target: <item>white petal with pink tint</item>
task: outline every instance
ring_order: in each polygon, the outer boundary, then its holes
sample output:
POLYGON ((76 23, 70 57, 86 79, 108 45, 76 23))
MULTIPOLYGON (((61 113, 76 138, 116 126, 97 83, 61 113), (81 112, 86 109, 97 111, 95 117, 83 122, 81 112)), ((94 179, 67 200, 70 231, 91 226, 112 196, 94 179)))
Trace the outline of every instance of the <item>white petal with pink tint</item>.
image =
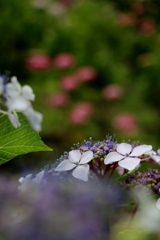
POLYGON ((118 152, 123 155, 130 154, 131 150, 132 150, 132 146, 130 144, 124 143, 120 143, 122 144, 118 144, 117 147, 117 152, 118 152))
POLYGON ((67 171, 72 169, 76 167, 76 165, 75 164, 70 162, 71 161, 65 160, 59 164, 56 168, 55 171, 67 171))
POLYGON ((135 147, 130 155, 131 156, 139 156, 144 154, 147 153, 147 152, 152 150, 152 146, 150 145, 141 145, 136 147, 135 147))
POLYGON ((104 162, 107 166, 107 164, 112 164, 113 163, 121 160, 124 159, 124 156, 123 156, 116 152, 111 152, 105 157, 104 162))
POLYGON ((158 156, 156 152, 152 150, 152 151, 147 152, 146 154, 150 156, 149 157, 153 160, 157 162, 160 162, 160 158, 159 154, 158 156))
POLYGON ((88 152, 84 152, 81 157, 80 164, 84 164, 87 163, 93 159, 93 152, 91 151, 86 151, 88 152))
POLYGON ((72 175, 76 178, 80 179, 84 181, 88 181, 89 167, 89 165, 87 164, 83 165, 80 165, 75 168, 72 173, 72 175))
POLYGON ((138 158, 128 158, 130 157, 126 158, 125 159, 118 162, 118 164, 119 166, 131 171, 132 170, 133 170, 139 165, 140 161, 140 159, 138 158))
POLYGON ((80 150, 73 150, 69 152, 69 161, 73 163, 76 163, 80 161, 81 157, 81 155, 80 150))

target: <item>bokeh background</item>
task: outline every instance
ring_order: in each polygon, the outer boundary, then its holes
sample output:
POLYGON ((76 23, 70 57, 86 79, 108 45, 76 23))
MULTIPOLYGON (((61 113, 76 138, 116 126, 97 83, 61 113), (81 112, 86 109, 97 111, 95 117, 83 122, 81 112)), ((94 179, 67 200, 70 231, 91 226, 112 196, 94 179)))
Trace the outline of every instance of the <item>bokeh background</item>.
POLYGON ((158 0, 49 0, 0 0, 0 54, 0 65, 1 73, 9 71, 11 76, 16 75, 22 85, 27 84, 31 85, 36 95, 36 100, 33 104, 34 108, 44 115, 41 136, 44 142, 54 150, 52 153, 29 154, 20 157, 4 165, 4 169, 27 169, 31 167, 41 167, 48 163, 57 159, 64 151, 68 151, 73 144, 92 137, 95 141, 103 140, 107 134, 113 135, 120 141, 138 141, 142 143, 151 144, 156 148, 160 147, 160 61, 160 4, 158 0))

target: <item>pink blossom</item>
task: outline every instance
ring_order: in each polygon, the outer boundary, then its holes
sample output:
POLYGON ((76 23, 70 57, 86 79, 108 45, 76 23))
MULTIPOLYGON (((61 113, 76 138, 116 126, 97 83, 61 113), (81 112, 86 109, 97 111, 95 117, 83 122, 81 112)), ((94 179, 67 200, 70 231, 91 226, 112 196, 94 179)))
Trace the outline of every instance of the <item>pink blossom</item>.
POLYGON ((114 118, 113 123, 114 128, 118 129, 119 130, 123 131, 129 134, 131 133, 135 133, 138 128, 137 120, 135 116, 132 114, 128 113, 124 113, 119 115, 114 118))
POLYGON ((107 86, 102 90, 102 94, 105 99, 109 100, 113 100, 121 98, 123 96, 124 92, 123 88, 119 85, 117 84, 111 84, 107 86))
POLYGON ((61 80, 60 85, 63 90, 70 91, 74 90, 79 86, 79 82, 75 75, 70 75, 63 77, 61 80))
POLYGON ((120 13, 118 14, 117 15, 117 22, 120 26, 125 27, 131 27, 136 25, 137 21, 137 20, 136 16, 132 13, 120 13))
POLYGON ((74 0, 60 0, 61 3, 65 5, 69 5, 73 4, 74 0))
POLYGON ((69 103, 70 99, 69 95, 68 95, 64 93, 55 93, 50 96, 49 97, 47 100, 48 104, 52 107, 64 107, 69 103))
POLYGON ((140 29, 144 34, 149 35, 153 34, 155 30, 155 23, 154 19, 150 18, 147 18, 143 19, 143 20, 140 26, 140 29))
POLYGON ((84 66, 86 67, 82 67, 77 70, 76 74, 80 81, 91 81, 95 79, 97 75, 97 73, 95 69, 93 67, 89 66, 84 66))
POLYGON ((75 65, 75 59, 73 55, 69 53, 63 53, 56 55, 53 59, 53 66, 59 69, 71 68, 72 67, 75 65))
POLYGON ((145 13, 145 9, 143 4, 138 2, 133 2, 135 3, 132 3, 131 7, 134 12, 139 15, 141 15, 145 13))
POLYGON ((78 124, 85 124, 86 122, 93 113, 95 109, 94 105, 92 103, 88 102, 80 102, 76 104, 75 104, 71 112, 70 111, 69 119, 71 123, 78 124))
POLYGON ((33 70, 44 70, 49 68, 50 66, 50 58, 48 56, 44 55, 33 55, 29 57, 26 61, 26 65, 28 69, 33 70))

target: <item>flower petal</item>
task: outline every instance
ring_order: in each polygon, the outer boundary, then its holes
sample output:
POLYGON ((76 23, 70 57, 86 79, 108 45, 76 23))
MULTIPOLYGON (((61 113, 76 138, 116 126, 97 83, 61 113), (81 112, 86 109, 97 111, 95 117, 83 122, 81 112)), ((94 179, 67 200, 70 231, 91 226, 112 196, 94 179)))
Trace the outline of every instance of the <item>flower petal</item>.
POLYGON ((6 86, 6 91, 8 96, 11 97, 15 97, 20 95, 21 91, 21 86, 16 77, 12 77, 11 79, 11 83, 8 83, 6 86))
POLYGON ((35 180, 36 178, 36 183, 40 183, 42 181, 44 174, 44 170, 42 170, 42 171, 37 174, 36 173, 36 177, 35 180))
POLYGON ((89 167, 89 165, 87 164, 83 165, 80 165, 75 168, 72 173, 73 177, 78 178, 76 179, 80 179, 84 181, 88 181, 89 167))
POLYGON ((18 116, 16 112, 14 111, 8 111, 8 117, 12 125, 16 128, 20 127, 21 125, 19 121, 18 120, 18 116))
POLYGON ((25 99, 33 101, 34 99, 35 101, 35 94, 33 92, 32 88, 30 86, 26 85, 24 86, 23 86, 22 90, 22 94, 25 99))
POLYGON ((40 113, 36 111, 31 107, 33 106, 30 106, 27 110, 23 111, 23 113, 27 118, 33 129, 39 132, 40 130, 41 132, 41 124, 43 117, 44 116, 40 113))
POLYGON ((76 165, 72 163, 68 160, 65 160, 59 164, 55 169, 55 171, 67 171, 72 169, 75 168, 76 165))
POLYGON ((132 150, 132 146, 130 144, 124 143, 120 143, 122 144, 118 144, 117 148, 117 152, 118 152, 123 155, 130 154, 131 150, 132 150))
POLYGON ((71 163, 75 163, 79 162, 81 158, 81 154, 80 150, 73 150, 69 152, 69 160, 71 163))
POLYGON ((160 162, 160 156, 156 155, 150 155, 150 158, 157 162, 160 162))
POLYGON ((87 163, 92 160, 93 156, 93 152, 91 151, 86 151, 88 152, 84 152, 81 157, 80 164, 84 164, 87 163))
POLYGON ((19 111, 24 111, 30 106, 30 102, 23 97, 21 96, 15 96, 17 97, 9 98, 8 97, 6 104, 9 109, 19 111))
POLYGON ((135 147, 130 155, 131 156, 138 156, 142 155, 147 152, 152 150, 152 146, 150 145, 142 145, 135 147))
POLYGON ((132 170, 136 168, 139 164, 140 163, 140 159, 138 158, 130 158, 128 157, 123 160, 118 162, 118 165, 128 170, 132 170))
POLYGON ((25 182, 29 181, 30 179, 31 181, 32 175, 33 174, 29 174, 24 178, 25 177, 21 177, 18 181, 22 184, 25 182))
POLYGON ((159 198, 156 203, 156 207, 160 210, 160 198, 159 198))
POLYGON ((109 164, 110 164, 121 160, 125 157, 120 154, 116 152, 111 152, 105 157, 104 162, 106 165, 109 164))

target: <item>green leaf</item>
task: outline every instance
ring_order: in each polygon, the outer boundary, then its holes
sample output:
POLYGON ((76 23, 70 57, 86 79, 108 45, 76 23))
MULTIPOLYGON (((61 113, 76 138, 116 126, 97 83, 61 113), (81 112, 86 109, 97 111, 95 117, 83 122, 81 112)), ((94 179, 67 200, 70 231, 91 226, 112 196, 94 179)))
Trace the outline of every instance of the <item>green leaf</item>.
POLYGON ((0 115, 0 164, 2 164, 6 162, 19 155, 20 155, 32 152, 45 151, 52 151, 52 149, 46 146, 41 139, 38 133, 34 131, 30 125, 25 117, 21 114, 19 114, 19 120, 21 124, 21 127, 17 128, 17 129, 12 126, 9 120, 7 115, 0 115))

